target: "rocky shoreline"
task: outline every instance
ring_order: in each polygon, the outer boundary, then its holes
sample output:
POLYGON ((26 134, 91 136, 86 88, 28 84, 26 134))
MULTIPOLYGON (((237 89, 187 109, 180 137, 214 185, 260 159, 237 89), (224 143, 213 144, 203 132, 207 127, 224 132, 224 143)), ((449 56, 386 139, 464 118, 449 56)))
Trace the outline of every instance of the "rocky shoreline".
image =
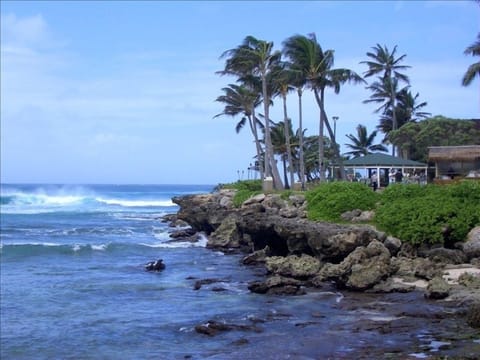
POLYGON ((234 207, 232 201, 234 190, 221 190, 216 193, 176 197, 171 200, 181 207, 177 215, 166 218, 173 225, 191 226, 171 234, 176 239, 195 238, 197 233, 204 233, 208 238, 207 247, 225 252, 244 252, 243 264, 262 264, 266 270, 266 278, 249 284, 249 291, 266 294, 302 295, 312 289, 333 286, 340 290, 374 293, 386 293, 423 291, 425 299, 452 302, 463 308, 467 323, 474 328, 480 327, 480 227, 472 229, 467 240, 451 249, 440 247, 428 247, 415 248, 406 242, 389 236, 369 225, 358 223, 371 217, 370 213, 352 212, 344 215, 347 224, 339 224, 309 221, 306 217, 306 203, 303 195, 291 195, 287 200, 276 194, 258 195, 248 200, 239 208, 234 207))

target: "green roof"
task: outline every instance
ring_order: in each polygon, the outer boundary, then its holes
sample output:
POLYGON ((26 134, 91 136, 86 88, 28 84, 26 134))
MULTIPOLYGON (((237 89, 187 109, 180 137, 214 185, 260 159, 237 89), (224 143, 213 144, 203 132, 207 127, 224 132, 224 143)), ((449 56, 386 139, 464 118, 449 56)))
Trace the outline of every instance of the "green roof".
POLYGON ((427 164, 411 160, 405 159, 400 158, 385 154, 378 153, 371 154, 344 161, 344 166, 355 167, 427 167, 427 164))

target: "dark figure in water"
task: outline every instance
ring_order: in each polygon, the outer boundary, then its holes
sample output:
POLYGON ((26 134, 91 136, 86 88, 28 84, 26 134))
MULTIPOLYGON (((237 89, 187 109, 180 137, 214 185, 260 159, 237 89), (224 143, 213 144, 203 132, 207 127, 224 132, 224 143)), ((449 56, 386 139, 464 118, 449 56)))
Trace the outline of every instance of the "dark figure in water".
POLYGON ((148 262, 145 266, 146 271, 157 271, 157 272, 165 269, 165 264, 164 264, 162 259, 159 259, 159 260, 148 262))

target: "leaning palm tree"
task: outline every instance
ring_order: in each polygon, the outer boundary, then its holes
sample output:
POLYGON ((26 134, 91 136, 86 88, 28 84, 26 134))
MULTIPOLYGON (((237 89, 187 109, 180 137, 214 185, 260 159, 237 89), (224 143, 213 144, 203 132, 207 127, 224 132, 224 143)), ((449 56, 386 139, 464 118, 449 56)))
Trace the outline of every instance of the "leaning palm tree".
MULTIPOLYGON (((470 85, 473 81, 475 77, 480 77, 480 61, 470 65, 463 77, 462 82, 462 86, 466 86, 470 85)), ((480 56, 480 32, 477 36, 477 40, 472 44, 468 47, 467 47, 465 51, 465 55, 480 56)))
MULTIPOLYGON (((242 116, 235 129, 238 134, 247 122, 253 135, 256 148, 256 158, 261 159, 263 152, 258 134, 258 128, 263 126, 255 114, 255 110, 261 103, 261 97, 257 92, 244 85, 229 84, 229 85, 221 90, 225 93, 217 98, 216 101, 225 104, 224 110, 220 113, 214 116, 214 118, 224 115, 235 117, 240 115, 242 116)), ((263 179, 263 169, 260 167, 260 175, 263 179)))
MULTIPOLYGON (((406 65, 399 65, 404 60, 406 56, 405 54, 395 59, 395 54, 397 49, 397 45, 393 49, 391 53, 386 46, 377 45, 373 48, 373 52, 367 52, 366 55, 372 60, 359 62, 362 64, 366 64, 368 66, 368 70, 364 74, 365 77, 369 77, 375 75, 380 75, 382 81, 385 80, 390 84, 390 92, 389 96, 390 100, 390 109, 395 109, 396 100, 396 95, 394 87, 394 79, 410 84, 408 77, 400 72, 410 67, 406 65)), ((397 130, 398 126, 395 111, 392 110, 392 118, 393 130, 397 130)), ((395 156, 395 147, 393 145, 392 152, 395 156)))
POLYGON ((299 173, 302 190, 305 190, 305 171, 304 148, 303 110, 302 99, 303 91, 307 82, 307 76, 306 69, 301 66, 301 60, 297 59, 297 56, 302 58, 301 45, 301 40, 297 39, 297 37, 292 37, 283 42, 283 47, 282 51, 285 56, 289 58, 290 61, 285 62, 290 74, 289 81, 292 86, 296 89, 298 100, 298 125, 299 127, 298 132, 299 150, 298 154, 299 168, 299 173))
POLYGON ((339 93, 341 85, 347 82, 351 82, 358 83, 364 81, 361 77, 351 70, 342 68, 336 69, 332 68, 334 64, 334 50, 329 50, 323 51, 314 34, 312 33, 307 36, 295 35, 291 37, 284 42, 284 54, 291 60, 294 68, 299 70, 305 76, 308 86, 313 90, 316 101, 320 111, 319 132, 319 161, 320 181, 325 180, 325 147, 323 142, 324 134, 324 127, 326 127, 334 147, 337 162, 340 166, 341 172, 341 178, 345 178, 343 163, 335 137, 329 122, 325 109, 325 92, 327 88, 332 88, 337 95, 339 93))
POLYGON ((374 140, 377 134, 377 131, 374 131, 369 135, 365 126, 359 124, 356 129, 357 131, 357 137, 351 134, 345 135, 352 142, 344 145, 352 150, 344 154, 347 155, 352 155, 354 158, 367 155, 376 152, 388 152, 388 149, 384 145, 380 144, 374 144, 374 140))
POLYGON ((257 39, 252 36, 247 36, 242 43, 242 44, 235 48, 224 52, 220 58, 226 58, 224 70, 217 73, 224 74, 235 75, 241 78, 247 76, 257 76, 261 79, 264 110, 265 126, 265 176, 273 178, 275 189, 282 189, 283 187, 274 157, 269 124, 269 117, 270 97, 267 84, 267 78, 273 67, 280 61, 281 55, 280 51, 273 51, 273 42, 269 42, 257 39))

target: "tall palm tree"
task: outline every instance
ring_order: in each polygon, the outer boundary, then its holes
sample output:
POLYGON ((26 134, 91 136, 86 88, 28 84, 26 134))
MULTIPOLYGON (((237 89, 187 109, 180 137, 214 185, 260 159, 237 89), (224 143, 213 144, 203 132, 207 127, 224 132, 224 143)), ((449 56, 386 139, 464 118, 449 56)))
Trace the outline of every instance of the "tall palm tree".
POLYGON ((275 189, 282 189, 283 187, 273 153, 269 123, 269 117, 270 97, 267 84, 267 77, 275 65, 280 61, 281 55, 280 51, 273 51, 273 42, 266 41, 257 39, 252 36, 247 36, 239 46, 233 49, 225 51, 220 58, 226 58, 225 66, 224 70, 218 73, 225 74, 236 75, 240 77, 251 76, 257 76, 261 79, 264 110, 265 126, 265 176, 273 178, 275 189))
MULTIPOLYGON (((409 78, 400 72, 401 71, 409 68, 410 66, 399 64, 405 59, 406 54, 399 56, 401 57, 395 58, 397 47, 396 45, 393 49, 391 53, 387 47, 388 46, 382 46, 377 43, 375 47, 372 48, 374 52, 367 52, 366 54, 371 60, 359 62, 362 64, 366 64, 368 66, 368 70, 364 74, 365 77, 369 77, 375 75, 380 75, 382 81, 387 81, 390 85, 390 109, 392 109, 392 117, 393 131, 398 128, 397 120, 395 110, 394 112, 396 101, 396 95, 394 87, 394 78, 398 81, 402 81, 409 84, 409 78)), ((392 148, 392 154, 395 155, 395 145, 392 148)))
MULTIPOLYGON (((214 118, 224 115, 235 117, 239 115, 243 115, 236 126, 236 131, 238 134, 247 122, 253 135, 256 148, 256 157, 259 161, 262 157, 263 151, 259 137, 257 127, 261 127, 263 126, 255 114, 255 110, 261 103, 261 97, 257 92, 244 85, 229 84, 227 87, 222 88, 224 94, 216 98, 216 101, 225 104, 224 110, 220 113, 214 116, 214 118)), ((264 171, 260 167, 260 175, 262 179, 264 171)))
POLYGON ((299 45, 302 41, 296 37, 292 37, 283 42, 283 47, 282 52, 290 61, 285 62, 290 73, 289 82, 297 90, 298 104, 298 122, 299 130, 298 128, 299 151, 298 155, 299 159, 299 177, 301 184, 302 190, 305 190, 305 171, 304 148, 303 112, 302 97, 304 88, 307 82, 307 78, 306 69, 301 66, 301 61, 296 57, 301 57, 302 53, 299 49, 303 48, 299 45))
MULTIPOLYGON (((466 86, 470 85, 473 81, 475 77, 480 77, 480 61, 470 65, 463 77, 462 82, 462 86, 466 86)), ((477 33, 477 40, 472 44, 464 51, 465 55, 480 56, 480 33, 477 33)))
POLYGON ((335 137, 329 122, 325 109, 325 92, 327 88, 332 88, 338 95, 341 85, 347 82, 363 82, 363 79, 353 71, 348 69, 332 69, 334 62, 334 50, 329 50, 323 51, 314 34, 312 33, 307 36, 299 35, 295 35, 287 39, 284 43, 284 54, 289 58, 293 65, 293 68, 301 72, 304 76, 309 87, 313 90, 316 101, 320 111, 319 132, 319 157, 320 179, 325 181, 325 165, 324 161, 325 149, 323 141, 324 135, 324 127, 326 127, 334 147, 337 162, 340 164, 341 172, 341 177, 345 178, 342 159, 340 155, 339 148, 335 142, 335 137))
POLYGON ((377 134, 377 131, 374 131, 370 134, 367 133, 367 128, 363 125, 359 124, 356 129, 357 131, 357 136, 350 134, 346 135, 347 138, 350 139, 351 143, 345 144, 351 151, 345 153, 345 155, 352 155, 354 158, 370 154, 374 152, 388 152, 388 149, 384 145, 380 144, 374 144, 374 140, 377 134))

